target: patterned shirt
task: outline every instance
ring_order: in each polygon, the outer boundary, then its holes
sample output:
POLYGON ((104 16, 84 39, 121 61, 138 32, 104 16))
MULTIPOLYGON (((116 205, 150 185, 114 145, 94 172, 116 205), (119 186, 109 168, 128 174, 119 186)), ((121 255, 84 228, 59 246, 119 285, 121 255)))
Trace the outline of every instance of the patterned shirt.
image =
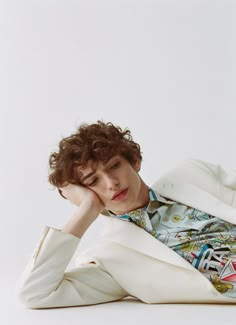
POLYGON ((110 213, 111 216, 125 221, 132 222, 146 231, 176 252, 204 275, 214 286, 219 292, 229 297, 236 298, 236 225, 230 223, 201 211, 172 200, 163 197, 149 187, 149 195, 150 201, 146 206, 122 215, 114 215, 110 213))

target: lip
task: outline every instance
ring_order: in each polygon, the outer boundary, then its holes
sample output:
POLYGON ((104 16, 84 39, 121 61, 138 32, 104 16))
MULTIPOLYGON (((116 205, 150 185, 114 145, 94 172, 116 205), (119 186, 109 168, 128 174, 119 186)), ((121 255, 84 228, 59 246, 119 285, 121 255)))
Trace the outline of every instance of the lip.
POLYGON ((112 200, 121 200, 126 197, 127 191, 128 193, 128 188, 126 188, 126 189, 118 191, 113 195, 112 200))

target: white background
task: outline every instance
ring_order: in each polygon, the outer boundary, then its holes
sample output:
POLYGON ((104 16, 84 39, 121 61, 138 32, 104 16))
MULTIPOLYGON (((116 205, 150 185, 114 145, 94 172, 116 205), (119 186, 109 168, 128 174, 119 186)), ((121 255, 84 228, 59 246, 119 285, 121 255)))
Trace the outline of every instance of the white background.
MULTIPOLYGON (((143 163, 141 174, 147 184, 151 184, 166 170, 180 160, 191 157, 236 168, 235 140, 236 136, 236 1, 221 0, 72 0, 0 0, 0 201, 0 238, 1 242, 0 249, 2 288, 1 316, 6 324, 97 324, 101 321, 105 324, 124 323, 151 324, 158 314, 158 321, 184 324, 183 313, 195 325, 201 320, 192 316, 197 314, 210 322, 234 323, 236 317, 235 306, 183 306, 179 305, 153 306, 130 302, 116 303, 87 307, 38 311, 27 310, 19 304, 14 295, 14 288, 46 225, 61 228, 70 216, 74 208, 56 192, 47 182, 49 154, 56 149, 61 138, 75 132, 77 126, 84 122, 95 122, 100 119, 131 129, 135 141, 140 143, 143 153, 143 163)), ((103 224, 98 219, 85 236, 83 246, 89 244, 98 234, 103 224)))

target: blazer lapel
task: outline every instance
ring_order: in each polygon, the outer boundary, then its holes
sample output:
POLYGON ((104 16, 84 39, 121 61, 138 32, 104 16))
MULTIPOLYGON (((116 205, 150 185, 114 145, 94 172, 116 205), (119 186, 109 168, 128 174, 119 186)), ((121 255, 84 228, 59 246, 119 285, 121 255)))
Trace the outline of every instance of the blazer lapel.
POLYGON ((124 221, 117 219, 109 217, 103 217, 105 221, 106 225, 102 238, 119 244, 126 247, 139 252, 143 254, 176 266, 183 267, 188 269, 195 270, 191 265, 170 248, 163 244, 158 240, 143 229, 129 222, 124 221))

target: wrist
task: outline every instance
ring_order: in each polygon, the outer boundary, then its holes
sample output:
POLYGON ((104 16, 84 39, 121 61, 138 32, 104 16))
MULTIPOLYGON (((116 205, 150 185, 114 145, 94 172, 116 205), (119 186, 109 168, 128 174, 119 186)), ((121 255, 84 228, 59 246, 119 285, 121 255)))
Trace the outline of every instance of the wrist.
POLYGON ((90 206, 84 202, 80 206, 76 208, 72 216, 66 224, 62 229, 62 231, 73 234, 74 235, 80 238, 81 238, 89 227, 96 219, 102 210, 101 209, 102 207, 92 205, 90 206))

